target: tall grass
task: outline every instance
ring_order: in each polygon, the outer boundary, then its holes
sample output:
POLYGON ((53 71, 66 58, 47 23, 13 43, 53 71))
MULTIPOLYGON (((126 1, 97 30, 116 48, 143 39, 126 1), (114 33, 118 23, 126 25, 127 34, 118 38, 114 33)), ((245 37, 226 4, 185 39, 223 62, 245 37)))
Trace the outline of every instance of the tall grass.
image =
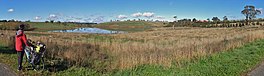
POLYGON ((196 28, 170 29, 157 29, 156 31, 152 31, 132 33, 125 34, 107 35, 82 34, 72 33, 68 33, 34 32, 25 32, 28 34, 28 38, 32 38, 32 40, 40 40, 46 44, 48 48, 47 50, 47 54, 50 59, 62 59, 65 61, 67 61, 70 66, 78 66, 89 67, 101 72, 109 70, 130 68, 141 65, 146 64, 162 65, 163 66, 170 67, 173 63, 179 66, 183 66, 182 60, 194 60, 204 56, 241 46, 246 43, 260 39, 264 38, 264 31, 262 26, 258 28, 196 28), (37 33, 42 35, 34 35, 37 33), (46 34, 50 36, 46 36, 46 34))
POLYGON ((198 58, 202 56, 209 55, 216 52, 220 52, 222 50, 226 50, 238 47, 244 44, 264 37, 263 33, 264 31, 250 28, 251 29, 241 29, 237 28, 229 29, 203 29, 199 28, 197 29, 181 30, 177 30, 163 31, 165 30, 151 32, 127 34, 123 35, 116 35, 116 37, 120 38, 124 38, 140 40, 144 42, 138 42, 128 41, 123 43, 115 42, 102 43, 101 46, 109 49, 110 53, 116 58, 116 63, 114 67, 123 68, 130 68, 134 66, 145 64, 154 64, 166 66, 170 67, 172 62, 176 62, 176 64, 181 65, 180 61, 186 59, 193 59, 198 58))
MULTIPOLYGON (((0 37, 0 43, 3 43, 0 45, 6 46, 12 48, 14 48, 15 47, 14 43, 15 45, 15 35, 12 36, 12 34, 11 36, 9 31, 1 31, 0 34, 1 34, 0 37)), ((15 33, 16 32, 12 33, 15 34, 15 33)))

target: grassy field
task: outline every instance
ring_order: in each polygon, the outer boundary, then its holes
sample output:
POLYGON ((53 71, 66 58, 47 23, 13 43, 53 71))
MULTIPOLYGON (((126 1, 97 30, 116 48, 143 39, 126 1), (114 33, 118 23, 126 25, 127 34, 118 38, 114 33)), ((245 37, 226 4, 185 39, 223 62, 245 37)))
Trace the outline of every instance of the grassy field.
POLYGON ((154 27, 161 27, 166 25, 166 22, 155 22, 139 21, 122 21, 118 22, 109 22, 103 23, 96 25, 93 26, 95 27, 105 29, 111 30, 124 31, 131 32, 142 31, 149 30, 154 27))
MULTIPOLYGON (((197 59, 188 60, 186 61, 182 61, 183 65, 177 65, 177 63, 173 63, 171 67, 164 67, 160 65, 142 65, 129 69, 120 70, 111 72, 108 72, 103 74, 96 71, 92 69, 87 68, 73 67, 63 71, 53 73, 51 72, 44 71, 40 72, 28 71, 23 74, 26 75, 56 75, 60 76, 69 75, 76 76, 81 75, 85 76, 88 75, 98 75, 96 76, 103 75, 112 75, 116 76, 125 75, 147 75, 156 76, 167 75, 188 76, 192 75, 205 76, 209 75, 210 76, 214 75, 218 75, 222 76, 229 75, 233 76, 244 75, 249 71, 254 68, 257 64, 261 63, 264 57, 264 40, 258 40, 251 43, 245 44, 244 46, 237 48, 218 53, 217 53, 210 55, 201 57, 197 59)), ((7 46, 1 44, 0 47, 1 52, 0 57, 0 62, 5 63, 12 67, 11 68, 15 70, 16 68, 16 64, 12 64, 16 62, 16 54, 9 48, 3 46, 7 46)))
MULTIPOLYGON (((26 71, 23 75, 97 75, 172 75, 222 75, 226 74, 231 75, 239 75, 246 72, 261 61, 262 57, 261 49, 263 44, 263 40, 255 42, 252 42, 264 38, 264 27, 243 27, 221 28, 210 28, 178 27, 174 29, 170 28, 161 28, 161 26, 156 26, 146 31, 140 31, 131 33, 117 34, 94 34, 72 33, 64 33, 44 32, 40 29, 49 30, 44 27, 39 25, 40 26, 32 26, 40 28, 39 31, 26 31, 27 37, 35 41, 39 40, 47 45, 48 51, 46 56, 50 65, 48 65, 47 71, 36 72, 30 71, 26 71), (253 52, 247 49, 254 49, 256 48, 261 50, 253 50, 256 52, 261 52, 252 54, 249 58, 259 56, 258 58, 253 61, 242 60, 246 59, 248 52, 253 52), (212 70, 205 69, 200 71, 196 71, 203 68, 212 68, 212 70), (242 64, 233 64, 240 60, 242 64), (239 54, 241 54, 243 59, 238 58, 239 54), (252 47, 254 46, 260 46, 258 47, 252 47), (250 42, 254 43, 248 44, 250 42)), ((12 46, 12 39, 16 31, 0 30, 1 38, 0 43, 2 43, 1 50, 8 51, 12 46)), ((2 62, 16 63, 15 57, 15 53, 7 54, 2 52, 1 57, 11 57, 10 61, 4 61, 7 59, 3 58, 2 62)), ((128 24, 117 25, 119 26, 123 26, 135 23, 125 22, 128 24)), ((9 65, 14 69, 16 65, 14 64, 9 65)), ((135 24, 134 26, 141 26, 141 24, 135 24)), ((147 26, 153 26, 151 25, 143 24, 147 26)), ((104 26, 100 24, 96 26, 104 26)), ((54 26, 49 26, 50 29, 54 26)))
POLYGON ((28 24, 32 26, 32 28, 35 28, 34 32, 35 31, 50 31, 57 30, 72 29, 77 28, 79 27, 75 24, 69 23, 51 23, 37 22, 26 22, 26 24, 28 24))

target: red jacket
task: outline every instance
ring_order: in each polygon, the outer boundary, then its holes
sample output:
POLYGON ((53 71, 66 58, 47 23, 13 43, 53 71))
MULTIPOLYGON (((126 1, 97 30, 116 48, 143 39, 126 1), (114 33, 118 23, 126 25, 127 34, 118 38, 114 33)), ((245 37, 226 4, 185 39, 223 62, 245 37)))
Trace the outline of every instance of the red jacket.
POLYGON ((26 36, 22 30, 18 30, 16 33, 15 39, 16 45, 16 50, 19 51, 23 51, 25 45, 28 46, 27 41, 27 40, 26 36))

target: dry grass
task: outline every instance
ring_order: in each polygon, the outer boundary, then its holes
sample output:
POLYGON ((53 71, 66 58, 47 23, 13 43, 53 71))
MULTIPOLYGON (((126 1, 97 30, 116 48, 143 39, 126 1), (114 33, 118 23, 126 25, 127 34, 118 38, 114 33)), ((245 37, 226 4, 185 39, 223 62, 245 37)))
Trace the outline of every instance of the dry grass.
POLYGON ((263 33, 264 31, 259 28, 189 28, 185 29, 171 30, 159 30, 151 32, 144 32, 128 34, 118 35, 113 36, 120 39, 125 38, 135 40, 140 40, 143 42, 133 42, 129 41, 124 43, 113 43, 109 45, 101 45, 107 47, 108 47, 112 54, 117 57, 117 64, 115 65, 120 67, 118 68, 126 68, 134 66, 140 64, 155 64, 167 66, 171 66, 172 61, 176 61, 176 63, 180 63, 179 61, 183 59, 187 59, 198 58, 201 56, 209 55, 213 53, 237 47, 242 45, 245 43, 253 41, 264 37, 263 33))
POLYGON ((182 60, 189 59, 195 59, 204 56, 230 49, 241 46, 246 43, 260 39, 264 38, 264 32, 263 27, 254 28, 250 27, 244 27, 242 28, 179 28, 174 30, 165 28, 161 29, 156 29, 155 31, 151 31, 132 33, 125 34, 105 35, 84 34, 70 33, 61 33, 39 32, 25 32, 28 34, 28 38, 35 40, 40 40, 47 44, 49 49, 49 54, 51 58, 60 58, 70 60, 73 64, 86 66, 88 66, 84 64, 92 64, 86 62, 93 61, 93 66, 97 66, 99 64, 108 64, 106 65, 100 65, 100 67, 111 69, 118 69, 130 68, 138 65, 145 64, 154 64, 166 66, 170 67, 174 61, 177 65, 183 65, 179 62, 182 60), (37 33, 39 35, 33 35, 37 33), (97 38, 102 37, 104 38, 97 38))

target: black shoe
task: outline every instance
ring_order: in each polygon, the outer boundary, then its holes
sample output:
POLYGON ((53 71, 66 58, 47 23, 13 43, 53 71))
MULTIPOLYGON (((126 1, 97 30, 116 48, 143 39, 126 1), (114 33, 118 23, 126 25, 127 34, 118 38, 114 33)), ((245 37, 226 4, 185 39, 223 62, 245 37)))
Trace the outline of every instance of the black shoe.
POLYGON ((19 66, 18 69, 20 72, 22 70, 22 66, 19 66))
POLYGON ((17 71, 22 71, 22 68, 18 68, 17 71))

